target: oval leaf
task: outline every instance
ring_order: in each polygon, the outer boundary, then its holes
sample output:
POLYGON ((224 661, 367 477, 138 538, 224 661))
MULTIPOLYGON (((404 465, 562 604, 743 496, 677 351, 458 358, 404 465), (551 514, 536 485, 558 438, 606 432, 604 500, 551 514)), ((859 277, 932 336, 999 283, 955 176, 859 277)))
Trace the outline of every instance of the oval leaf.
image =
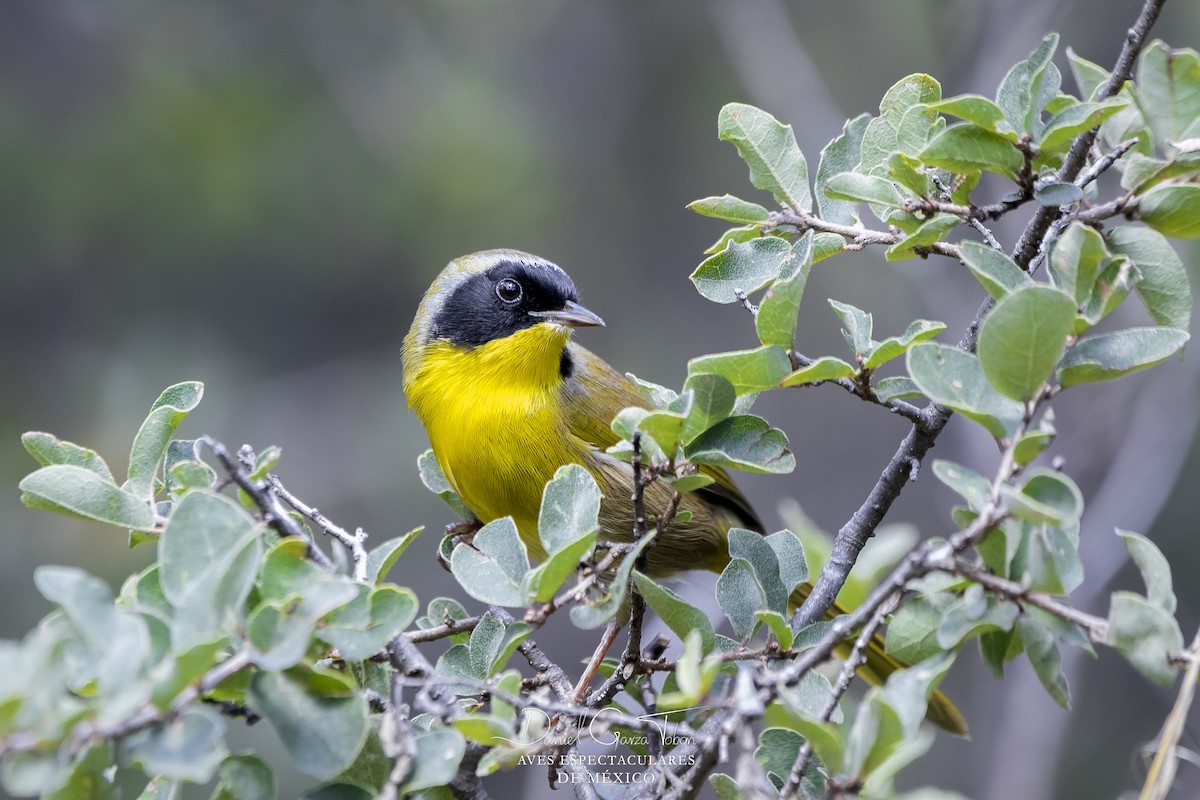
POLYGON ((688 363, 689 378, 701 374, 716 374, 729 381, 738 395, 761 391, 777 387, 779 383, 791 370, 791 362, 783 348, 776 345, 768 345, 754 349, 709 355, 691 359, 688 363))
POLYGON ((1189 239, 1200 237, 1200 184, 1167 184, 1155 187, 1142 196, 1138 204, 1139 215, 1146 224, 1163 234, 1174 238, 1189 239))
POLYGON ((789 473, 795 468, 795 457, 787 448, 788 438, 783 432, 773 428, 762 418, 751 415, 729 417, 698 436, 686 449, 687 457, 694 462, 759 473, 789 473))
POLYGON ((812 206, 806 162, 798 146, 791 126, 782 124, 770 114, 752 106, 738 103, 729 103, 720 110, 718 122, 718 138, 733 143, 750 169, 750 179, 756 187, 771 192, 778 202, 798 211, 810 211, 812 206))
POLYGON ((40 469, 25 477, 19 484, 23 503, 30 507, 70 514, 132 530, 151 531, 155 529, 155 519, 147 498, 140 497, 116 486, 91 469, 73 464, 55 464, 40 469))
POLYGON ((127 482, 123 488, 136 495, 148 498, 153 494, 154 480, 159 466, 167 452, 168 445, 175 430, 184 417, 198 405, 203 395, 203 384, 194 380, 173 385, 164 390, 152 406, 148 415, 135 437, 131 450, 127 482))
POLYGON ((1136 328, 1084 338, 1066 352, 1059 365, 1059 379, 1064 387, 1092 381, 1110 380, 1157 364, 1179 350, 1190 338, 1184 331, 1167 328, 1136 328))
POLYGON ((1136 289, 1152 318, 1158 325, 1184 330, 1188 330, 1192 309, 1192 297, 1189 279, 1181 258, 1167 239, 1155 231, 1142 227, 1127 226, 1114 229, 1107 234, 1108 243, 1113 252, 1127 256, 1141 274, 1141 280, 1137 282, 1136 289))
POLYGON ((713 196, 694 201, 686 207, 699 214, 728 221, 746 224, 762 224, 768 222, 769 210, 760 205, 727 194, 719 197, 713 196))
POLYGON ((995 437, 1001 438, 1014 430, 1023 413, 1022 405, 998 393, 988 381, 976 356, 953 347, 936 343, 923 343, 910 349, 907 356, 907 369, 923 394, 932 400, 953 410, 982 425, 995 437))
POLYGON ((303 772, 322 780, 330 779, 352 764, 366 738, 368 727, 366 702, 360 693, 354 692, 335 697, 313 693, 310 686, 285 672, 259 672, 254 675, 247 697, 248 704, 269 722, 290 754, 296 767, 303 772))
POLYGON ((525 606, 524 579, 530 568, 527 553, 511 517, 506 517, 487 524, 475 534, 472 543, 459 543, 451 555, 451 570, 465 591, 473 597, 485 603, 511 607, 525 606))
POLYGON ((1062 354, 1067 337, 1071 333, 1076 311, 1076 304, 1062 291, 1046 286, 1028 286, 1005 296, 986 317, 979 332, 977 353, 982 370, 992 385, 1003 394, 1016 400, 1027 401, 1036 396, 1052 373, 1062 354))
POLYGON ((743 243, 731 242, 726 248, 703 261, 690 277, 697 290, 704 297, 717 303, 732 303, 738 301, 737 290, 750 294, 762 288, 778 276, 792 252, 792 244, 776 236, 762 236, 743 243))

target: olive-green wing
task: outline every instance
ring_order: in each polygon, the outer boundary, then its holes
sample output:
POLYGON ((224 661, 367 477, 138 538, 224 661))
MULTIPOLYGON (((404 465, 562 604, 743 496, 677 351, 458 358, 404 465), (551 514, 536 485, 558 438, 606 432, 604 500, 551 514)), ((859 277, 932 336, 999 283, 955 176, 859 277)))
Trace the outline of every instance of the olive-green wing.
MULTIPOLYGON (((572 342, 569 346, 573 367, 566 398, 566 415, 571 433, 599 450, 604 450, 619 442, 619 437, 611 430, 610 423, 621 410, 628 407, 650 407, 631 381, 589 350, 572 342)), ((740 526, 765 534, 765 529, 760 519, 726 471, 717 467, 701 466, 700 471, 714 479, 714 483, 696 492, 716 510, 727 510, 728 527, 740 526)))

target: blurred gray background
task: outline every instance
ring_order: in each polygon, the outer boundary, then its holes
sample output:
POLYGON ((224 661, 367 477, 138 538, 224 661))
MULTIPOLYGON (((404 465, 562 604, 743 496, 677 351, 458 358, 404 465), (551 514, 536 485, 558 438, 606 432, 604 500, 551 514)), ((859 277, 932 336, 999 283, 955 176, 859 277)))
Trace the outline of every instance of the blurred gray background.
MULTIPOLYGON (((152 560, 152 548, 129 551, 119 531, 23 509, 15 485, 34 465, 17 440, 23 430, 42 429, 96 448, 120 471, 141 415, 165 385, 189 378, 206 382, 206 399, 180 433, 284 448, 280 474, 293 491, 347 527, 363 525, 376 543, 420 524, 430 529, 393 576, 423 598, 462 593, 432 561, 433 544, 451 514, 419 485, 414 460, 428 443, 401 396, 400 342, 422 292, 447 260, 475 249, 522 248, 557 261, 574 276, 586 304, 610 322, 581 340, 619 368, 677 387, 692 355, 755 344, 746 312, 703 302, 686 278, 724 228, 683 209, 693 198, 728 192, 763 202, 731 146, 716 140, 716 115, 726 101, 754 102, 792 125, 811 165, 847 116, 875 110, 885 88, 909 72, 930 72, 946 94, 992 93, 1005 71, 1051 29, 1087 58, 1110 66, 1139 4, 1130 0, 1047 0, 799 3, 768 0, 645 3, 633 0, 461 2, 186 2, 9 0, 0 7, 0 487, 0 636, 18 637, 49 609, 32 585, 31 569, 43 563, 80 564, 114 584, 152 560)), ((1022 659, 1003 683, 990 678, 968 646, 945 686, 971 720, 974 742, 939 739, 932 754, 902 776, 904 786, 936 783, 981 798, 1108 798, 1139 785, 1148 762, 1139 750, 1154 738, 1175 689, 1151 686, 1114 653, 1066 657, 1075 710, 1065 713, 1047 697, 1022 659)), ((1074 601, 1103 615, 1111 587, 1140 588, 1112 527, 1146 531, 1175 564, 1181 623, 1189 639, 1200 613, 1196 583, 1197 359, 1193 353, 1145 374, 1059 400, 1056 447, 1089 500, 1083 535, 1088 581, 1074 601)), ((905 430, 903 422, 827 387, 765 397, 757 409, 789 433, 800 464, 792 476, 741 480, 769 525, 781 525, 779 502, 792 497, 823 528, 835 531, 862 499, 905 430)), ((822 262, 810 278, 798 342, 805 353, 845 355, 829 295, 873 312, 880 339, 919 317, 945 320, 954 341, 981 300, 981 290, 959 265, 943 259, 886 265, 877 251, 822 262)), ((926 471, 891 513, 929 535, 947 533, 953 496, 926 471)), ((975 427, 956 420, 934 453, 991 472, 995 448, 975 427)), ((1155 32, 1176 47, 1200 43, 1200 4, 1170 2, 1155 32)), ((595 640, 557 619, 539 638, 568 664, 588 653, 595 640)), ((519 769, 491 783, 497 797, 549 797, 543 769, 519 769)), ((263 742, 280 764, 281 798, 310 784, 288 766, 266 725, 244 732, 235 721, 235 743, 263 742)), ((680 589, 718 615, 707 575, 680 589)), ((1200 768, 1183 764, 1178 797, 1197 796, 1200 768)), ((1009 243, 1026 215, 1020 212, 996 230, 1009 243)), ((1145 324, 1135 300, 1118 324, 1145 324)), ((1193 714, 1184 745, 1196 746, 1200 715, 1193 714)))

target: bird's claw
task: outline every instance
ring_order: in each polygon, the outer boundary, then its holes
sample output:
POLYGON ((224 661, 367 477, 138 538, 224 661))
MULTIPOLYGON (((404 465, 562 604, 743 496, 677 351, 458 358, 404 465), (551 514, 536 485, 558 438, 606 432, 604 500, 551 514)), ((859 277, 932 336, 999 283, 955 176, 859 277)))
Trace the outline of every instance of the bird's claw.
POLYGON ((446 525, 442 539, 437 552, 437 558, 440 565, 447 571, 451 571, 450 556, 455 546, 460 542, 470 545, 474 535, 484 525, 478 518, 466 521, 460 521, 446 525))

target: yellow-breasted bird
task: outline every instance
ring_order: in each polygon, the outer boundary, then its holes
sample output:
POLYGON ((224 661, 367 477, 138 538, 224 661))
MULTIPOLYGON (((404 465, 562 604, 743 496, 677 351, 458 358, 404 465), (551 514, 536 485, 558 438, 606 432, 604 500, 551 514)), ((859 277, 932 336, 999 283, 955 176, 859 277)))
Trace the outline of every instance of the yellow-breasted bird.
MULTIPOLYGON (((404 345, 404 389, 408 402, 423 423, 440 467, 453 488, 481 523, 511 515, 532 558, 545 558, 536 527, 544 485, 561 465, 580 464, 594 476, 603 494, 600 513, 601 538, 628 543, 634 532, 631 465, 605 452, 619 440, 609 424, 622 408, 647 405, 636 387, 620 372, 572 340, 573 328, 603 325, 602 319, 579 303, 575 285, 560 267, 542 258, 514 250, 488 250, 454 259, 437 277, 422 299, 404 345)), ((721 572, 730 561, 726 536, 733 526, 766 533, 759 518, 724 469, 704 467, 715 483, 682 496, 679 510, 691 512, 690 519, 674 521, 648 552, 646 573, 657 580, 696 568, 721 572)), ((881 639, 871 643, 861 675, 873 684, 905 665, 885 653, 881 639)), ((928 719, 951 732, 965 733, 965 721, 940 691, 931 698, 928 719)), ((672 490, 658 481, 647 486, 644 499, 649 508, 666 508, 672 490)), ((812 587, 805 583, 791 597, 792 606, 800 604, 812 587)), ((835 605, 829 617, 845 612, 835 605)))

